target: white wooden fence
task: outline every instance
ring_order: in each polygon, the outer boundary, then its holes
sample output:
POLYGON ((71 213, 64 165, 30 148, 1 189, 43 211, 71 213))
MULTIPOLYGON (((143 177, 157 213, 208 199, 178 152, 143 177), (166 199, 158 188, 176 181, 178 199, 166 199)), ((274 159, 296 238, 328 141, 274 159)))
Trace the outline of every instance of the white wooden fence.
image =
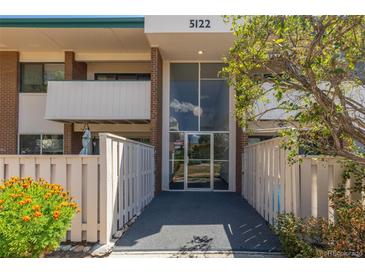
MULTIPOLYGON (((268 222, 273 223, 278 213, 287 213, 292 212, 297 216, 304 217, 315 216, 327 218, 332 217, 329 203, 328 192, 342 181, 342 174, 343 168, 338 158, 328 157, 321 159, 317 157, 303 157, 301 163, 297 163, 293 165, 289 165, 287 158, 288 152, 279 147, 282 138, 276 138, 269 140, 246 146, 245 145, 243 156, 243 168, 242 195, 268 222)), ((348 180, 347 185, 352 184, 351 180, 348 180)))
POLYGON ((77 242, 81 241, 107 243, 111 240, 113 234, 134 216, 140 214, 141 210, 154 198, 154 148, 148 145, 109 134, 100 134, 100 155, 96 156, 72 155, 0 155, 0 181, 15 176, 25 177, 29 176, 36 179, 42 178, 51 183, 61 184, 79 204, 82 211, 73 218, 71 228, 65 239, 77 242))
POLYGON ((101 212, 105 212, 100 219, 100 230, 107 232, 100 236, 100 241, 104 243, 111 239, 112 235, 125 224, 135 215, 139 215, 144 207, 153 199, 155 190, 154 163, 154 147, 110 134, 100 134, 100 152, 101 156, 100 163, 101 186, 106 186, 105 190, 100 192, 101 208, 101 212))

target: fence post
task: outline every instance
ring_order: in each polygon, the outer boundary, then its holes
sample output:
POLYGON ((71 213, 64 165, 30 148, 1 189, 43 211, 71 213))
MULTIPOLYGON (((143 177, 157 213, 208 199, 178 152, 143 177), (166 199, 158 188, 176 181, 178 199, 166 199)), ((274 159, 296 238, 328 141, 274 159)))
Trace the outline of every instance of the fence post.
POLYGON ((105 134, 99 134, 100 150, 100 244, 107 244, 110 242, 112 235, 113 211, 112 198, 112 178, 111 139, 105 134))
POLYGON ((138 217, 141 213, 141 190, 142 178, 143 170, 141 170, 142 166, 141 161, 142 157, 142 153, 143 151, 140 145, 138 145, 137 147, 137 151, 136 170, 136 195, 135 193, 136 199, 136 214, 138 217))

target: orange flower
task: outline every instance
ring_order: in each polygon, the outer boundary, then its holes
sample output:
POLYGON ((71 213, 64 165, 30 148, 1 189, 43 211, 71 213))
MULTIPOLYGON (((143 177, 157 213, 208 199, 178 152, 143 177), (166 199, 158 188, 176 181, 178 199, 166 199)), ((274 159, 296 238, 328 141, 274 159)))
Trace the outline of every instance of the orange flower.
POLYGON ((37 211, 41 210, 40 209, 40 205, 33 205, 32 208, 32 210, 37 211))
POLYGON ((35 217, 41 217, 42 215, 43 214, 39 211, 36 211, 34 214, 35 217))
POLYGON ((5 201, 1 199, 0 200, 0 205, 4 203, 5 201))
POLYGON ((29 203, 31 203, 33 201, 29 198, 24 200, 26 204, 29 203))
POLYGON ((29 222, 31 218, 28 216, 23 216, 22 220, 25 222, 29 222))
POLYGON ((69 204, 71 205, 70 206, 73 208, 77 208, 77 203, 73 202, 69 204))
POLYGON ((57 221, 58 217, 59 219, 60 213, 57 209, 56 211, 54 211, 53 215, 54 219, 56 219, 57 221))
POLYGON ((63 202, 59 205, 62 207, 68 206, 70 204, 67 202, 63 202))
POLYGON ((23 183, 22 186, 23 188, 27 189, 31 186, 27 183, 23 183))
POLYGON ((23 200, 17 203, 20 205, 23 205, 27 203, 23 200))
POLYGON ((47 199, 51 197, 53 195, 50 193, 46 193, 44 196, 45 199, 47 199))
POLYGON ((6 189, 5 188, 5 186, 1 185, 0 186, 0 190, 6 189))

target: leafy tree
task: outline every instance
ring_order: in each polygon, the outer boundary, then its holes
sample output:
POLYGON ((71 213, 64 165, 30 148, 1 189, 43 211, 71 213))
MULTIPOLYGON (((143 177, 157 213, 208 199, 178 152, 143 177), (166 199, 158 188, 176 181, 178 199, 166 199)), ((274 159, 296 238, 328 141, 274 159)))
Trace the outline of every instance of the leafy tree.
POLYGON ((280 109, 286 113, 286 127, 281 133, 287 137, 285 147, 290 150, 291 158, 295 159, 300 148, 308 153, 315 153, 345 157, 365 167, 364 147, 365 143, 365 69, 364 65, 365 55, 365 16, 230 16, 225 19, 231 22, 235 40, 226 59, 227 66, 223 70, 236 92, 236 115, 242 126, 247 128, 251 121, 255 121, 271 110, 280 109), (260 111, 257 106, 273 99, 277 100, 275 108, 260 111))

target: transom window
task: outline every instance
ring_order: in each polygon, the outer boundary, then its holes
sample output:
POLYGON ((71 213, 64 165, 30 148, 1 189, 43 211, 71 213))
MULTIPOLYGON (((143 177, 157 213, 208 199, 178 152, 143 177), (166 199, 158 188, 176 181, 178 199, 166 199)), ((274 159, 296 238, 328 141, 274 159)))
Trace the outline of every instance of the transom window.
POLYGON ((48 81, 57 80, 64 80, 64 63, 22 63, 21 66, 20 91, 26 93, 42 93, 47 91, 47 85, 48 81))
POLYGON ((95 77, 95 80, 112 81, 149 81, 150 79, 150 74, 146 73, 96 73, 94 77, 95 77))
POLYGON ((223 64, 219 63, 171 63, 170 100, 170 131, 228 131, 229 109, 229 88, 226 79, 222 78, 220 74, 223 64))
POLYGON ((39 134, 20 134, 19 137, 19 154, 63 154, 63 135, 39 134))

